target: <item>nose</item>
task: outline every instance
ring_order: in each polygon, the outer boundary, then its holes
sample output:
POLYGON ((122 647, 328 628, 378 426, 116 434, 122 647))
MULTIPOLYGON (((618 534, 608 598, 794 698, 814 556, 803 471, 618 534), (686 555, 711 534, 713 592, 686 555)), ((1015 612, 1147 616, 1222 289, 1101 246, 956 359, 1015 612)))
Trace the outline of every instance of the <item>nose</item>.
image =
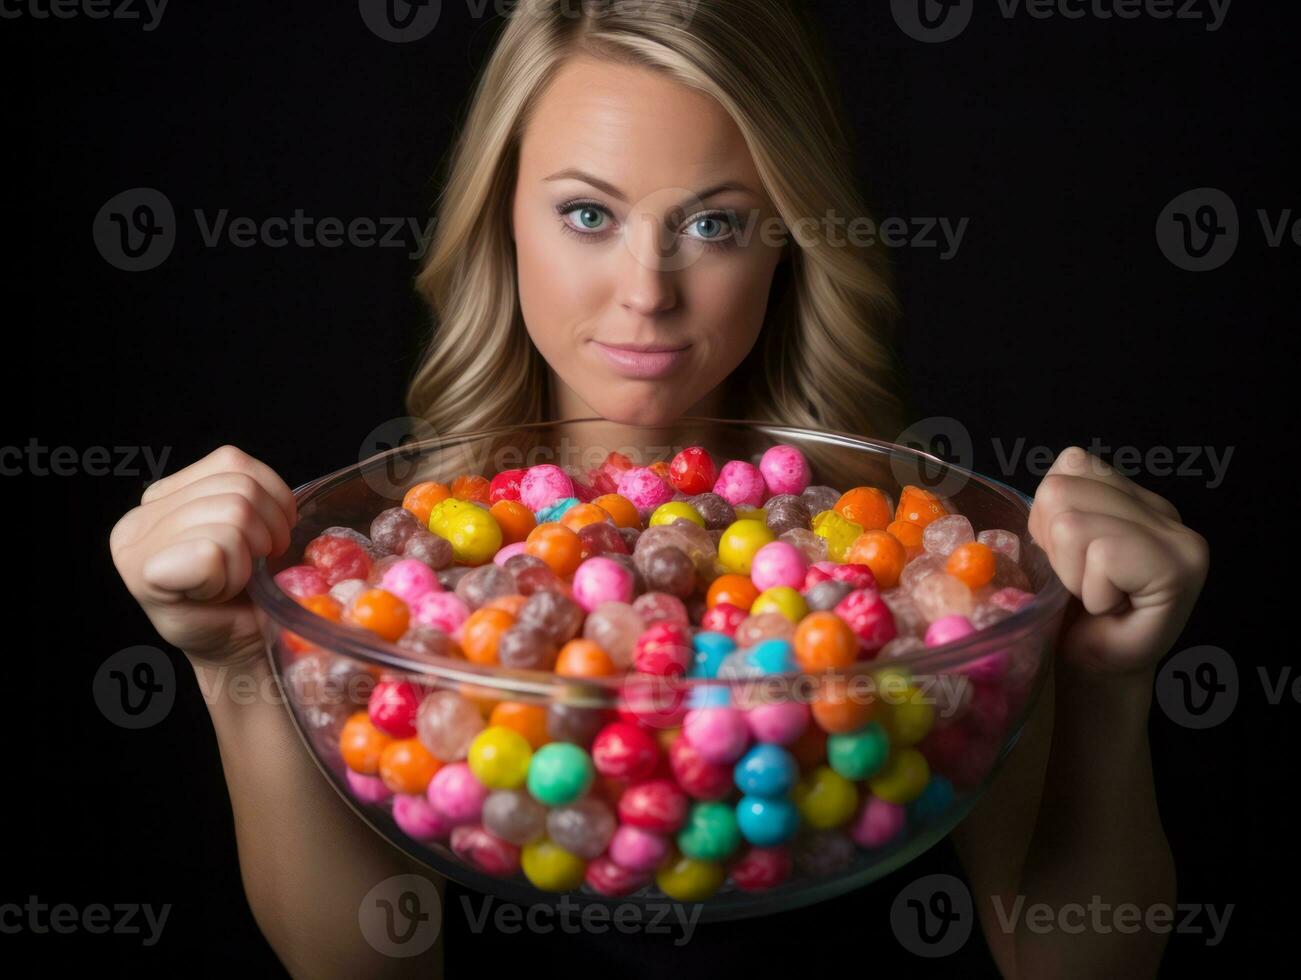
POLYGON ((650 215, 641 215, 629 221, 624 233, 625 252, 620 272, 619 295, 620 304, 631 312, 644 316, 660 313, 672 308, 677 303, 675 274, 679 261, 674 249, 675 245, 674 236, 666 231, 662 220, 650 215))

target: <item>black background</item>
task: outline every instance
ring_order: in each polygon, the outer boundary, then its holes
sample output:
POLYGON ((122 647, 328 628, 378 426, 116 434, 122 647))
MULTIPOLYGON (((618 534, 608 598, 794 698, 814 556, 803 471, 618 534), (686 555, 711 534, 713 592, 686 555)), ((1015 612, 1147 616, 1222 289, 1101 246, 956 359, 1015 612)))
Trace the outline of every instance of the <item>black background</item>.
MULTIPOLYGON (((1228 721, 1207 732, 1190 731, 1153 710, 1151 733, 1163 818, 1179 864, 1180 902, 1235 906, 1224 945, 1175 934, 1165 973, 1239 965, 1267 940, 1270 906, 1252 879, 1280 872, 1289 843, 1266 828, 1295 700, 1269 705, 1256 671, 1285 659, 1268 627, 1289 611, 1266 594, 1266 617, 1243 612, 1267 577, 1270 525, 1293 507, 1263 463, 1272 396, 1293 394, 1278 368, 1292 368, 1297 244, 1268 247, 1256 209, 1277 215, 1297 203, 1296 161, 1283 153, 1295 130, 1296 16, 1277 4, 1239 2, 1216 33, 1198 21, 1003 18, 984 1, 961 38, 930 46, 906 37, 883 2, 814 4, 843 87, 863 187, 878 216, 970 218, 958 255, 908 246, 894 251, 904 314, 898 348, 910 386, 910 419, 954 417, 972 434, 975 467, 1031 493, 1039 476, 1024 465, 1002 471, 995 445, 1183 447, 1232 452, 1223 484, 1212 488, 1204 454, 1197 475, 1136 474, 1211 540, 1211 577, 1176 651, 1205 643, 1227 648, 1239 664, 1240 703, 1228 721), (1164 258, 1154 232, 1158 214, 1179 193, 1216 186, 1236 201, 1243 227, 1237 255, 1215 272, 1187 273, 1164 258)), ((229 441, 271 464, 292 486, 348 463, 376 423, 403 415, 402 388, 428 333, 407 248, 205 247, 192 211, 243 216, 430 217, 437 171, 500 22, 448 1, 433 35, 409 46, 383 42, 364 26, 355 3, 175 3, 151 33, 132 20, 4 18, 6 157, 16 176, 6 192, 9 350, 5 445, 152 447, 173 471, 229 441), (97 211, 118 192, 156 187, 175 205, 180 229, 172 256, 151 272, 124 273, 101 258, 90 233, 97 211)), ((173 904, 160 944, 145 950, 133 936, 5 936, 26 941, 52 965, 75 953, 148 975, 279 971, 242 897, 227 795, 208 713, 182 656, 170 650, 181 691, 166 720, 140 733, 110 725, 90 698, 90 679, 108 654, 138 644, 162 645, 117 578, 107 551, 108 530, 138 499, 148 476, 41 475, 29 469, 2 482, 19 552, 13 554, 10 620, 23 627, 10 651, 9 808, 17 817, 0 882, 0 901, 173 904)), ((978 937, 954 957, 932 964, 901 951, 888 929, 889 899, 920 872, 957 869, 947 844, 856 896, 751 926, 703 932, 668 958, 654 959, 634 940, 472 936, 456 903, 446 925, 451 976, 533 954, 533 974, 720 969, 730 955, 740 971, 855 966, 995 975, 978 937)))

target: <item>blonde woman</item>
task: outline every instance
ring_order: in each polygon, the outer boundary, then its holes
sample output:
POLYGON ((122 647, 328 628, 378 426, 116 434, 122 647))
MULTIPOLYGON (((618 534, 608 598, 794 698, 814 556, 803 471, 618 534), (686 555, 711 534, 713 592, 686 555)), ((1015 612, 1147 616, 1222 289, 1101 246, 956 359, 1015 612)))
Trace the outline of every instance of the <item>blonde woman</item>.
MULTIPOLYGON (((823 218, 866 216, 846 158, 846 140, 823 59, 796 4, 769 0, 662 0, 635 3, 526 0, 515 8, 476 89, 438 201, 438 232, 417 284, 434 313, 430 348, 409 389, 409 408, 441 434, 534 420, 600 416, 614 445, 630 424, 668 425, 683 415, 771 420, 891 438, 900 424, 887 342, 894 305, 881 252, 833 239, 823 218)), ((1037 931, 999 917, 1017 903, 1174 902, 1176 876, 1155 803, 1146 729, 1154 665, 1176 637, 1207 575, 1207 545, 1168 504, 1082 451, 1063 452, 1037 491, 1030 529, 1077 600, 1064 630, 1051 683, 987 797, 953 835, 991 955, 1004 976, 1152 976, 1166 939, 1161 931, 1037 931)), ((260 927, 290 972, 300 976, 438 976, 444 941, 419 958, 390 959, 369 946, 357 928, 359 902, 388 876, 424 871, 362 826, 317 772, 280 706, 219 696, 210 707, 233 805, 244 889, 260 927)), ((265 654, 244 589, 253 559, 283 551, 296 515, 290 490, 271 468, 230 446, 153 485, 112 531, 116 567, 163 637, 186 653, 208 690, 230 690, 232 674, 266 678, 265 654)), ((807 960, 787 947, 813 939, 760 921, 745 941, 720 950, 738 969, 789 968, 807 960)), ((723 963, 683 953, 658 961, 613 935, 604 960, 621 975, 725 969, 723 963)), ((864 894, 838 899, 836 929, 818 940, 893 945, 885 918, 864 916, 864 894)))

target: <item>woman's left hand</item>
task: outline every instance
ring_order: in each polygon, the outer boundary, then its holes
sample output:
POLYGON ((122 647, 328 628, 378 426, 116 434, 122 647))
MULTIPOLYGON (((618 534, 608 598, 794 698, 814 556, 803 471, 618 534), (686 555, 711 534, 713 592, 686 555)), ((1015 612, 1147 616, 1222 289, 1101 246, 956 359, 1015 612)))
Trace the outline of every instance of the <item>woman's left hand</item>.
POLYGON ((1150 669, 1170 649, 1186 622, 1207 576, 1209 549, 1205 538, 1183 524, 1177 511, 1166 499, 1135 484, 1102 460, 1075 446, 1061 452, 1037 488, 1029 518, 1029 533, 1043 547, 1057 575, 1077 600, 1071 603, 1058 644, 1059 654, 1076 665, 1107 673, 1131 673, 1150 669))

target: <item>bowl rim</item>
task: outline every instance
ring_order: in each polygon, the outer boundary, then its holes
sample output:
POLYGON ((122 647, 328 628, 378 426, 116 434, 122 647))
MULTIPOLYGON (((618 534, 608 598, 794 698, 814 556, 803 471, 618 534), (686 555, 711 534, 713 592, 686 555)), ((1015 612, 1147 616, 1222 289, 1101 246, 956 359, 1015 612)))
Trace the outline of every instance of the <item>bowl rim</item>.
MULTIPOLYGON (((1048 580, 1025 607, 998 622, 964 638, 885 661, 861 660, 848 667, 814 674, 799 670, 778 674, 725 678, 679 676, 664 678, 630 672, 607 677, 569 678, 547 671, 474 664, 463 659, 440 656, 415 656, 360 628, 332 622, 311 612, 278 587, 269 570, 267 556, 256 557, 247 589, 259 614, 268 616, 282 629, 287 629, 329 653, 346 656, 391 672, 414 675, 501 692, 581 702, 586 691, 606 704, 608 697, 632 686, 668 686, 686 692, 699 688, 728 688, 807 677, 822 678, 849 677, 897 669, 913 675, 943 671, 978 660, 1029 635, 1049 623, 1064 607, 1070 595, 1050 566, 1048 580)), ((622 425, 625 429, 661 430, 692 425, 743 427, 770 435, 782 434, 852 449, 918 456, 965 477, 1028 512, 1034 499, 1006 484, 912 447, 832 430, 817 430, 763 420, 683 416, 666 425, 622 425)), ((498 426, 435 437, 395 447, 302 484, 292 490, 298 506, 396 455, 445 448, 501 434, 581 424, 616 424, 599 416, 498 426)))

